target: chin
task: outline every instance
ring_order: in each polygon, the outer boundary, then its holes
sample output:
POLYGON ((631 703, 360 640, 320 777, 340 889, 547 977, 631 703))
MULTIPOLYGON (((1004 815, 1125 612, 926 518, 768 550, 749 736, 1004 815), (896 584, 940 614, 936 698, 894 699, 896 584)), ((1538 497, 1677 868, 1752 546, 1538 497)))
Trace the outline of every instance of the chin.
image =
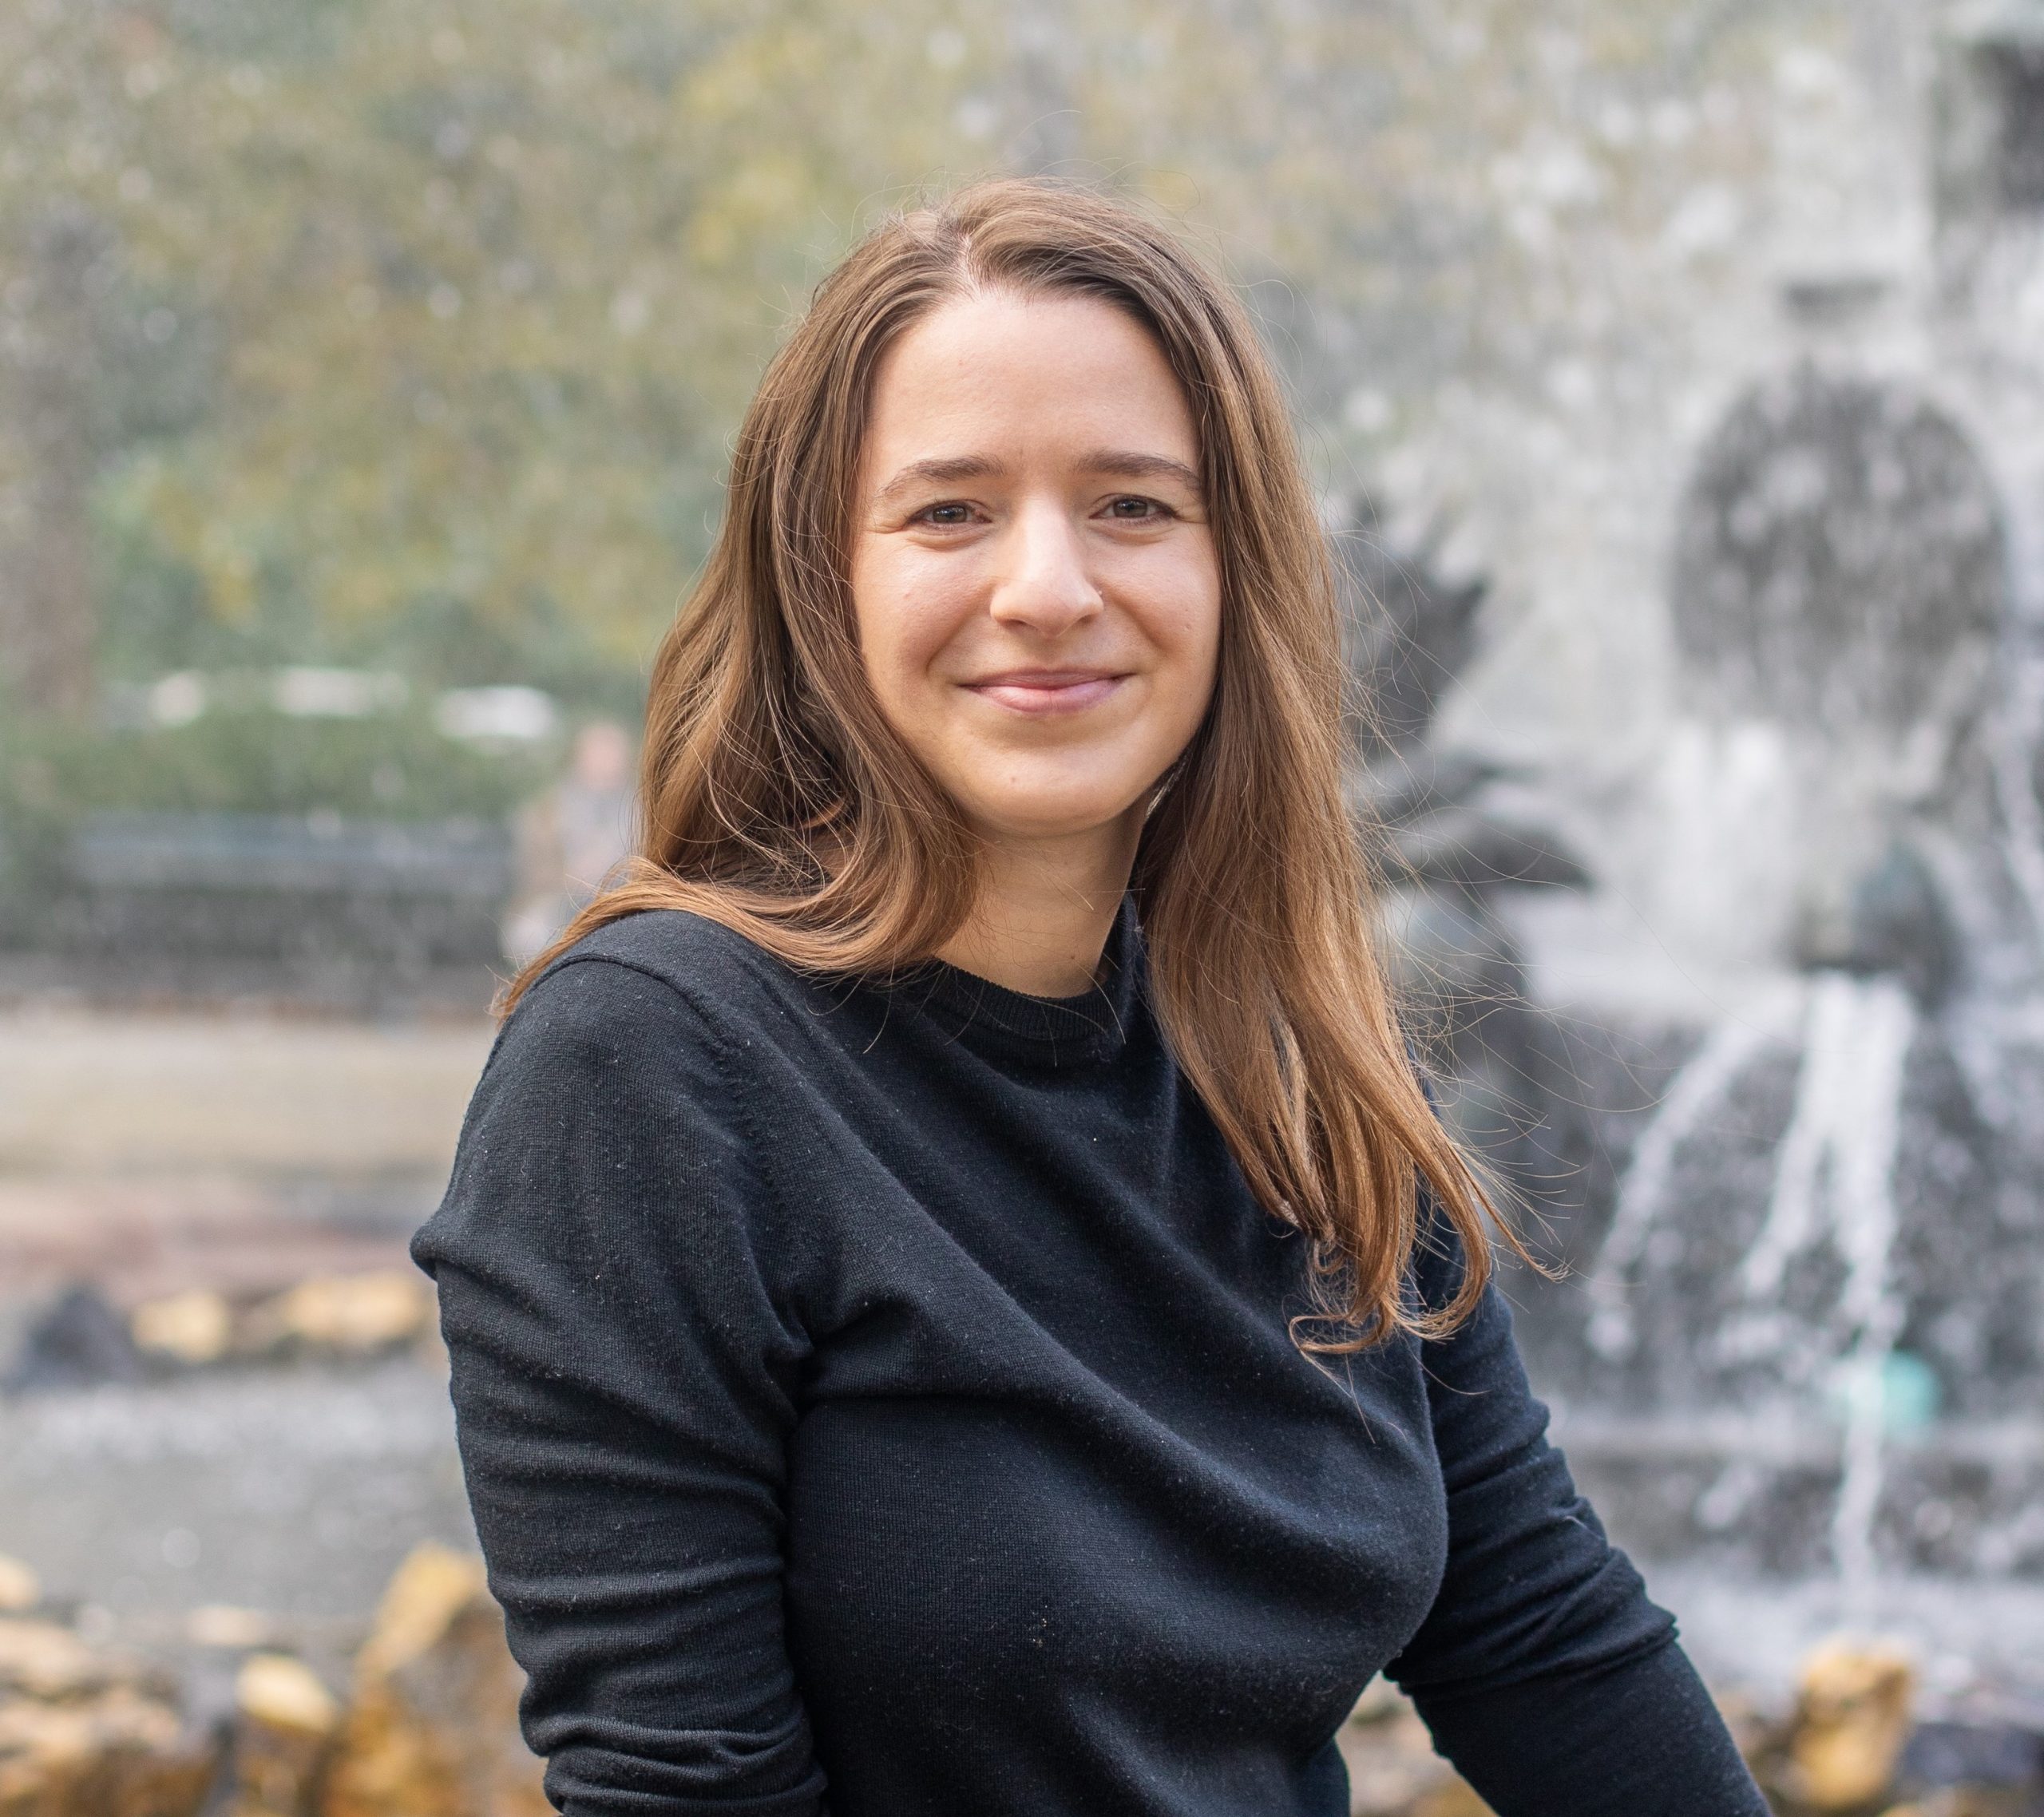
POLYGON ((1082 837, 1112 826, 1129 813, 1129 802, 1118 798, 1075 802, 1068 792, 1052 798, 1035 801, 1013 798, 996 802, 982 801, 967 804, 971 820, 984 836, 997 841, 1034 841, 1082 837))

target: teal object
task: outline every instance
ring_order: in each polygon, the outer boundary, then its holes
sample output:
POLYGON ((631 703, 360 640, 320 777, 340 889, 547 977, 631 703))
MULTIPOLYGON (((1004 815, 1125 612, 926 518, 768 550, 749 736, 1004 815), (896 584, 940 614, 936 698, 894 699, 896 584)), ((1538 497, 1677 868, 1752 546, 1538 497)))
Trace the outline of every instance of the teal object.
POLYGON ((1895 1350, 1882 1360, 1880 1378, 1884 1428, 1891 1435, 1902 1435, 1922 1430, 1935 1422, 1941 1403, 1941 1386, 1934 1369, 1923 1358, 1911 1352, 1895 1350))
POLYGON ((1852 1356, 1842 1360, 1831 1377, 1827 1399, 1840 1419, 1851 1422, 1870 1411, 1878 1411, 1883 1431, 1890 1436, 1903 1436, 1923 1430, 1935 1423, 1941 1405, 1942 1389, 1935 1370, 1921 1357, 1905 1351, 1892 1351, 1876 1358, 1852 1356))

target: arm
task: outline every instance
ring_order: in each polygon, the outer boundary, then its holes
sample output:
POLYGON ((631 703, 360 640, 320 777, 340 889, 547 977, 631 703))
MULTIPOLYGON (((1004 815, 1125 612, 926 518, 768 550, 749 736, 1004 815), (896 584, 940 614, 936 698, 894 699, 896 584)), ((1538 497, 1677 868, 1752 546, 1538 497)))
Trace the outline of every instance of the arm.
POLYGON ((806 1348, 778 1291, 787 1244, 706 1024, 667 985, 618 964, 572 961, 539 983, 508 1023, 469 1110, 446 1198, 414 1243, 414 1255, 438 1280, 467 1490, 513 1653, 530 1676, 521 1714, 528 1743, 549 1760, 548 1794, 571 1817, 678 1817, 712 1811, 765 1817, 818 1817, 822 1790, 784 1644, 781 1602, 785 1443, 794 1418, 794 1379, 806 1348))
POLYGON ((1675 1641, 1673 1619, 1648 1601, 1642 1580, 1575 1491, 1562 1456, 1546 1443, 1547 1411, 1530 1392, 1511 1335, 1510 1311, 1494 1285, 1469 1322, 1448 1339, 1423 1346, 1433 1427, 1448 1499, 1449 1552, 1445 1576, 1430 1616, 1388 1673, 1412 1696, 1441 1751, 1502 1817, 1765 1817, 1766 1808, 1704 1688, 1675 1641))

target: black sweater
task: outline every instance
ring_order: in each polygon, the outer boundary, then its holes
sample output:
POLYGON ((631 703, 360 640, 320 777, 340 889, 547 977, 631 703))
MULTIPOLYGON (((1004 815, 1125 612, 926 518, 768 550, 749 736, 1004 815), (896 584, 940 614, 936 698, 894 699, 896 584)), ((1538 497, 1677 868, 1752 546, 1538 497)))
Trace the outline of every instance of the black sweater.
MULTIPOLYGON (((1347 1361, 1302 1356, 1286 1321, 1309 1308, 1305 1243, 1259 1209, 1145 1007, 1140 936, 1123 911, 1099 992, 1060 1002, 1027 998, 941 964, 889 988, 807 981, 742 939, 688 914, 642 913, 593 934, 552 966, 508 1023, 472 1102, 447 1195, 413 1251, 438 1281, 465 1471, 492 1581, 529 1683, 522 1713, 554 1800, 572 1817, 1344 1817, 1346 1778, 1331 1736, 1380 1667, 1412 1694, 1441 1747, 1503 1817, 1759 1817, 1765 1809, 1662 1613, 1575 1491, 1525 1383, 1499 1297, 1446 1342, 1396 1341, 1347 1361)), ((1436 1303, 1452 1291, 1456 1251, 1418 1265, 1414 1289, 1436 1303)))

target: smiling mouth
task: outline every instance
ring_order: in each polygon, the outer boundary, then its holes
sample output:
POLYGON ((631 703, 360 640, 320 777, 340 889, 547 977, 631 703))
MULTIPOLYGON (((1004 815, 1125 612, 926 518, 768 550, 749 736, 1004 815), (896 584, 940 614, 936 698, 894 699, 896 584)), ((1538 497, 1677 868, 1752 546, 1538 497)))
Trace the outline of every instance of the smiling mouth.
POLYGON ((1016 671, 964 684, 969 691, 1010 711, 1031 716, 1049 716, 1081 711, 1103 700, 1116 691, 1127 677, 1117 672, 1060 671, 1016 671))

